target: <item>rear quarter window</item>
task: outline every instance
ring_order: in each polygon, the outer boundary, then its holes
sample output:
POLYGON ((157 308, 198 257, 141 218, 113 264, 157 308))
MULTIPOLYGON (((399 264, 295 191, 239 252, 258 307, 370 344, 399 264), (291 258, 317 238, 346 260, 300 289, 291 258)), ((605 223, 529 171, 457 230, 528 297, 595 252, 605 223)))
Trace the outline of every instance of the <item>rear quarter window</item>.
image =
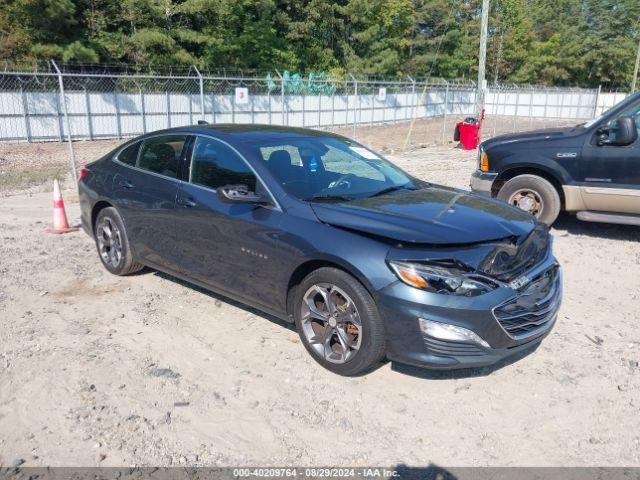
POLYGON ((120 151, 116 158, 120 162, 131 166, 135 166, 137 159, 140 146, 141 142, 137 142, 133 144, 120 151))
POLYGON ((136 164, 138 168, 152 172, 171 178, 177 178, 179 166, 179 160, 187 137, 184 135, 165 135, 146 139, 144 141, 136 164))

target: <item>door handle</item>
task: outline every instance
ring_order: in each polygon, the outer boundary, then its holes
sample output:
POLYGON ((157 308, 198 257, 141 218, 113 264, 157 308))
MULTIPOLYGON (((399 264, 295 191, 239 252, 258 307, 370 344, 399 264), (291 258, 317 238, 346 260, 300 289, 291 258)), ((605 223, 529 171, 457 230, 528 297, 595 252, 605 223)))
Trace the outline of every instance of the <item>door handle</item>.
POLYGON ((182 206, 188 208, 196 207, 198 205, 197 204, 192 198, 188 197, 189 198, 180 198, 177 203, 182 206))
POLYGON ((130 181, 126 179, 124 179, 119 182, 120 186, 126 189, 132 189, 134 186, 134 184, 130 181))

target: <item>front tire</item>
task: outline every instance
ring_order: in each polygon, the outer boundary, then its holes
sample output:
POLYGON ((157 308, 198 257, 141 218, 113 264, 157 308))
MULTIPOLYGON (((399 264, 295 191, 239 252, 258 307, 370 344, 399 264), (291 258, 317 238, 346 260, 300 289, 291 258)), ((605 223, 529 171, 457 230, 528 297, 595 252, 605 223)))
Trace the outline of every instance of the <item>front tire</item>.
POLYGON ((103 209, 99 212, 95 222, 94 232, 94 236, 99 256, 104 266, 110 273, 121 276, 134 273, 142 269, 143 265, 135 261, 132 254, 128 237, 122 220, 116 209, 112 207, 108 207, 103 209))
POLYGON ((559 214, 561 207, 561 200, 558 192, 552 184, 547 180, 536 175, 528 174, 523 174, 515 177, 506 182, 502 187, 498 193, 497 198, 532 214, 540 221, 550 226, 555 221, 559 214))
POLYGON ((375 368, 385 356, 384 326, 372 297, 359 281, 345 272, 336 268, 324 267, 311 273, 296 287, 294 303, 294 316, 297 330, 303 344, 312 357, 325 368, 340 375, 349 376, 361 375, 375 368))

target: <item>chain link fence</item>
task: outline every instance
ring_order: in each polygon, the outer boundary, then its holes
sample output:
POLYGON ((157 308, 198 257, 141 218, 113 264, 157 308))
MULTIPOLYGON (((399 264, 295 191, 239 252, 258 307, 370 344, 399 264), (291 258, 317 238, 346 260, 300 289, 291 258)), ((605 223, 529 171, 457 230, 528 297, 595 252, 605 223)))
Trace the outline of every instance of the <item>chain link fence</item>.
MULTIPOLYGON (((48 62, 38 69, 6 68, 0 74, 0 141, 54 141, 87 139, 126 138, 161 129, 193 124, 202 119, 210 123, 248 123, 292 126, 321 129, 345 129, 357 139, 359 129, 376 125, 411 121, 405 145, 446 142, 450 140, 456 123, 476 113, 476 88, 472 82, 437 79, 417 80, 409 77, 402 79, 374 79, 347 74, 342 77, 312 74, 306 77, 275 71, 264 74, 253 72, 201 72, 195 67, 159 72, 135 72, 121 66, 80 69, 48 62)), ((623 98, 625 94, 602 93, 598 90, 549 88, 511 85, 496 85, 488 88, 485 97, 486 119, 482 130, 484 137, 545 126, 558 126, 590 119, 623 98)))

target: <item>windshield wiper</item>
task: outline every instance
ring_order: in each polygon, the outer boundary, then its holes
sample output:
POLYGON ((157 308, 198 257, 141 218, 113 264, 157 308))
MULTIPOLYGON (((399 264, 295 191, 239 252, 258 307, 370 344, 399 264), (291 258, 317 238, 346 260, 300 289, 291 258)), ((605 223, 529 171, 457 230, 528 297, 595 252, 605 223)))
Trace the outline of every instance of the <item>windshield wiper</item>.
POLYGON ((311 197, 304 200, 309 201, 350 201, 354 199, 351 197, 340 195, 334 195, 320 194, 318 195, 314 195, 311 197))
POLYGON ((396 185, 385 188, 379 191, 372 194, 367 198, 369 198, 386 194, 395 191, 402 189, 415 190, 416 188, 411 186, 411 185, 406 184, 404 185, 396 185))

